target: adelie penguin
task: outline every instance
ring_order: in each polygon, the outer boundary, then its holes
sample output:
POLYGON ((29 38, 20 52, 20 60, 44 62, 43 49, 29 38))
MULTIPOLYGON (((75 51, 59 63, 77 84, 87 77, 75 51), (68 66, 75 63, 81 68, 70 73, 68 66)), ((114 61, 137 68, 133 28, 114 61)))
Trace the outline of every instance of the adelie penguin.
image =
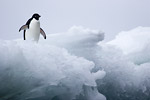
POLYGON ((24 31, 23 35, 24 34, 23 36, 24 40, 28 39, 32 39, 37 42, 38 42, 38 41, 41 33, 43 35, 44 39, 46 39, 46 35, 42 28, 40 28, 40 23, 39 19, 41 16, 39 14, 35 13, 36 14, 32 14, 34 15, 27 21, 25 25, 24 25, 19 29, 19 33, 21 30, 25 30, 24 31))

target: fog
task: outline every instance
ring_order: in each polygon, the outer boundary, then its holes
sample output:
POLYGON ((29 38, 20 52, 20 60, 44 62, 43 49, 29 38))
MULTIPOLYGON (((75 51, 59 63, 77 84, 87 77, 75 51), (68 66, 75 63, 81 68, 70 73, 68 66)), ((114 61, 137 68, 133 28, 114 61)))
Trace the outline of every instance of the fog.
POLYGON ((134 28, 138 26, 150 26, 149 20, 150 16, 150 11, 149 13, 150 5, 149 7, 150 1, 148 0, 112 0, 114 1, 106 0, 42 0, 44 1, 30 0, 12 0, 14 1, 6 0, 1 0, 0 3, 0 13, 1 11, 0 24, 1 28, 0 33, 0 38, 3 39, 14 39, 22 37, 22 34, 18 32, 18 29, 31 17, 33 13, 37 12, 38 13, 42 16, 40 20, 41 22, 41 26, 45 31, 48 34, 63 32, 67 31, 69 28, 75 25, 79 26, 79 25, 93 29, 97 29, 101 30, 105 32, 106 38, 105 40, 109 40, 113 39, 116 35, 118 33, 122 31, 127 31, 134 28))

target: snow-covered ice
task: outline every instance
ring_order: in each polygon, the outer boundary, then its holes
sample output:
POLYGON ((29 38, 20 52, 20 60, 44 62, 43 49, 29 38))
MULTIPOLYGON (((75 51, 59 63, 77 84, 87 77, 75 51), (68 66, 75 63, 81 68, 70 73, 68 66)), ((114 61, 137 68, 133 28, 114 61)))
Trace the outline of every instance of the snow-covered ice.
POLYGON ((150 43, 150 27, 138 27, 130 31, 124 32, 119 33, 114 40, 107 42, 103 42, 104 38, 104 33, 98 30, 93 30, 79 26, 74 26, 67 31, 63 33, 49 34, 46 40, 41 38, 38 44, 31 41, 24 41, 20 39, 16 40, 1 40, 0 43, 0 100, 107 100, 149 100, 150 94, 150 52, 149 54, 150 47, 149 43, 150 43))
POLYGON ((90 43, 88 40, 95 42, 94 38, 98 38, 97 35, 100 35, 96 32, 93 32, 89 30, 79 29, 76 31, 79 31, 78 35, 80 39, 78 41, 78 37, 75 37, 75 32, 71 34, 67 33, 66 37, 62 35, 58 37, 60 40, 56 39, 58 41, 66 46, 60 46, 56 45, 56 43, 52 42, 51 36, 48 36, 47 43, 45 40, 41 40, 38 44, 31 41, 14 40, 12 41, 0 41, 0 79, 0 100, 9 100, 7 99, 16 100, 49 100, 59 98, 62 100, 69 100, 76 99, 80 96, 83 95, 84 98, 88 100, 105 100, 105 97, 99 93, 96 87, 96 80, 98 76, 103 77, 106 75, 103 71, 99 71, 98 74, 94 74, 90 71, 94 68, 95 64, 91 61, 85 59, 85 58, 77 56, 73 54, 69 53, 65 47, 70 45, 73 44, 77 45, 81 43, 80 41, 87 42, 88 46, 90 43), (82 31, 85 31, 84 34, 82 34, 82 31), (65 40, 61 40, 61 38, 64 39, 65 40), (63 44, 62 42, 67 42, 63 44))

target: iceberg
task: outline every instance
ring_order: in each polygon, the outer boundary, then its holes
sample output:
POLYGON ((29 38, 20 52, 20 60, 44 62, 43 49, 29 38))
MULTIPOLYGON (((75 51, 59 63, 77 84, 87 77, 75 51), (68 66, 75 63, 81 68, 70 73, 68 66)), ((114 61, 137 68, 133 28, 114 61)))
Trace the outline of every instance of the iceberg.
POLYGON ((122 32, 117 35, 116 38, 108 42, 104 42, 104 32, 97 30, 93 30, 79 26, 73 26, 66 32, 53 34, 49 34, 46 40, 41 38, 38 44, 31 41, 24 41, 19 39, 13 40, 0 40, 0 100, 149 100, 150 94, 150 52, 149 54, 150 48, 150 27, 138 27, 134 29, 127 31, 122 32))
MULTIPOLYGON (((59 38, 58 42, 53 35, 48 36, 47 41, 41 40, 38 44, 31 41, 15 40, 1 40, 0 43, 0 96, 0 100, 43 100, 70 100, 81 99, 81 97, 87 100, 106 100, 105 96, 99 93, 96 87, 97 87, 96 81, 99 77, 102 78, 105 76, 105 72, 101 71, 93 73, 91 71, 95 66, 94 62, 88 60, 83 57, 79 56, 72 52, 72 53, 68 51, 69 45, 73 47, 74 46, 69 44, 78 45, 81 41, 85 43, 80 45, 93 45, 85 42, 89 40, 94 42, 99 40, 94 40, 94 38, 98 38, 94 35, 92 35, 92 31, 83 29, 81 30, 85 31, 82 35, 82 31, 77 33, 80 39, 75 40, 79 38, 74 37, 76 32, 71 32, 70 36, 68 32, 66 36, 62 37, 64 35, 55 36, 59 38), (67 43, 61 43, 65 41, 67 43), (66 46, 60 46, 64 44, 66 46), (51 41, 55 41, 55 44, 54 42, 51 41)), ((70 31, 73 30, 75 31, 75 29, 71 29, 70 31)), ((76 29, 76 30, 80 31, 80 29, 76 29)))

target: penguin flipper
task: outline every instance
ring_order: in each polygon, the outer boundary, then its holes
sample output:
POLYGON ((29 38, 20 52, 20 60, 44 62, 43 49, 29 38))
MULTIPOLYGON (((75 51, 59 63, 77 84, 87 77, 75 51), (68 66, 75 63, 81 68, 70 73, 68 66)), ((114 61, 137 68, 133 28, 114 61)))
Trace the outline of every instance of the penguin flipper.
POLYGON ((46 39, 46 35, 42 28, 40 28, 40 32, 43 36, 45 40, 46 39))
POLYGON ((28 25, 24 25, 19 29, 19 33, 21 30, 26 30, 28 27, 28 25))
POLYGON ((25 41, 26 39, 25 34, 26 30, 24 30, 23 37, 25 41))

